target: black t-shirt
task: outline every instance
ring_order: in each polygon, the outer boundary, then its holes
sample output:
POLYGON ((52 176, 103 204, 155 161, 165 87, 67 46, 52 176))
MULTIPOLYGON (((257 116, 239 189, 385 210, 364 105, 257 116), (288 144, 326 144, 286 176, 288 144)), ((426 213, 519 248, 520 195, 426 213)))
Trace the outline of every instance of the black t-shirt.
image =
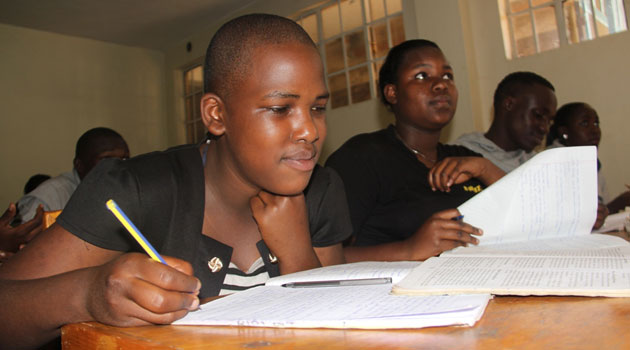
MULTIPOLYGON (((142 252, 141 248, 105 205, 108 199, 113 198, 159 253, 189 261, 193 266, 196 275, 202 282, 202 297, 217 295, 223 281, 227 267, 216 275, 208 276, 208 261, 214 257, 220 258, 225 268, 229 265, 232 248, 201 233, 203 223, 205 194, 203 167, 200 153, 196 146, 181 146, 164 151, 146 154, 126 160, 108 159, 101 161, 83 180, 56 221, 69 232, 90 243, 105 249, 142 252)), ((317 167, 305 192, 313 247, 323 247, 337 244, 351 235, 351 227, 343 185, 338 175, 331 169, 317 167)), ((258 247, 267 268, 270 264, 266 246, 260 241, 258 247)), ((270 270, 270 277, 278 274, 270 270)))
MULTIPOLYGON (((394 128, 391 124, 388 128, 375 132, 352 137, 328 158, 326 166, 334 168, 342 178, 346 190, 355 239, 354 245, 374 245, 402 240, 411 236, 432 214, 445 209, 455 208, 483 189, 483 184, 476 179, 452 187, 450 192, 432 191, 428 181, 429 168, 417 160, 416 156, 395 136, 394 128)), ((450 156, 481 156, 462 146, 438 144, 438 161, 450 156)))

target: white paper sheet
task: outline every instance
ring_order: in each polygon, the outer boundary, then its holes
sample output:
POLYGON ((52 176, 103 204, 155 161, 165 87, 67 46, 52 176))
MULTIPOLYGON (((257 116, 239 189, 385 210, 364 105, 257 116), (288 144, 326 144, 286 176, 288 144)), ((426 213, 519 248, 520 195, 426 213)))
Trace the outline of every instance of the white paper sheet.
POLYGON ((287 288, 275 286, 264 286, 251 289, 216 300, 201 306, 200 310, 190 313, 184 318, 173 323, 175 325, 227 325, 300 328, 376 328, 380 329, 397 328, 418 328, 458 324, 465 325, 472 325, 481 317, 490 298, 489 295, 429 296, 427 297, 390 295, 391 284, 383 285, 340 287, 306 288, 287 288))

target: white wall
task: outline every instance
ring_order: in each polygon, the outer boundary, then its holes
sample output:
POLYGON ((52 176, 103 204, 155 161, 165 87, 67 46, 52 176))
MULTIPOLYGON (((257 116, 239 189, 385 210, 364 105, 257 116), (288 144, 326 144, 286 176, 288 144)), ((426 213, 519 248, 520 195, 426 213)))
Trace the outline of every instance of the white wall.
MULTIPOLYGON (((628 59, 630 55, 630 32, 618 33, 592 41, 563 47, 532 56, 510 60, 505 58, 496 0, 460 0, 461 14, 472 41, 467 47, 467 53, 476 65, 471 68, 476 79, 470 83, 473 94, 479 96, 479 104, 475 111, 475 124, 480 131, 486 131, 491 122, 492 95, 497 84, 508 73, 519 70, 528 70, 536 72, 550 80, 555 87, 559 105, 574 101, 583 101, 592 105, 598 112, 601 121, 602 137, 599 152, 599 156, 603 164, 602 170, 607 180, 610 192, 615 195, 626 189, 624 183, 630 183, 629 173, 630 165, 627 152, 630 148, 630 123, 626 114, 630 111, 630 100, 627 96, 627 86, 630 79, 630 67, 628 59)), ((625 0, 626 16, 630 13, 630 0, 625 0)))
POLYGON ((117 130, 128 142, 132 155, 167 147, 167 139, 164 67, 164 55, 160 52, 111 44, 0 24, 0 170, 0 207, 4 208, 11 201, 15 201, 21 197, 23 187, 28 178, 35 173, 46 173, 54 175, 71 170, 75 144, 79 136, 91 127, 106 126, 117 130))

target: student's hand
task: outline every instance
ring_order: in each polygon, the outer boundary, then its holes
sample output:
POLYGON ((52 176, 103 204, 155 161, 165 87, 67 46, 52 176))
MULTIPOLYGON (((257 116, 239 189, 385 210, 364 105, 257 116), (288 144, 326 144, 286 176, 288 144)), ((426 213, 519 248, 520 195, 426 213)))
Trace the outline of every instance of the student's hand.
POLYGON ((444 192, 449 192, 452 185, 465 182, 473 178, 477 178, 486 185, 490 185, 505 175, 505 173, 490 161, 482 157, 448 157, 437 163, 432 167, 429 173, 428 178, 429 183, 434 191, 438 190, 444 192))
POLYGON ((478 244, 478 239, 473 235, 482 235, 482 230, 474 227, 460 220, 453 220, 460 215, 458 209, 449 209, 433 214, 408 240, 405 246, 410 249, 409 256, 414 260, 425 260, 431 257, 436 256, 444 251, 453 249, 453 248, 470 244, 478 244))
POLYGON ((604 224, 606 217, 610 214, 606 205, 600 202, 598 202, 597 214, 595 224, 593 225, 593 229, 598 229, 604 224))
POLYGON ((43 209, 41 205, 37 208, 36 214, 34 218, 27 222, 14 227, 10 225, 16 214, 17 210, 14 203, 10 203, 9 207, 0 218, 0 250, 6 253, 15 253, 26 243, 30 241, 35 235, 42 231, 43 209))
POLYGON ((92 319, 108 325, 121 326, 137 326, 151 324, 169 324, 186 315, 189 311, 198 309, 199 304, 198 295, 201 285, 198 279, 192 275, 193 271, 192 266, 186 262, 175 258, 163 257, 169 266, 153 260, 145 254, 137 253, 127 253, 103 265, 94 268, 94 272, 86 298, 86 309, 92 319))
POLYGON ((292 196, 281 196, 262 191, 251 199, 250 204, 253 215, 264 241, 272 254, 278 258, 281 273, 283 274, 321 266, 312 247, 305 199, 303 194, 292 196))

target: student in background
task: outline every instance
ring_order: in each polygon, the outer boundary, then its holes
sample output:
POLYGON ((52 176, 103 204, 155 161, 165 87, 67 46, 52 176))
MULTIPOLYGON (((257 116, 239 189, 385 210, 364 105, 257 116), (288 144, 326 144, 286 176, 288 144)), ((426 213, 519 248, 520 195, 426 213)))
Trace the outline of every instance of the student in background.
POLYGON ((32 191, 36 188, 42 183, 51 178, 51 176, 46 174, 35 174, 28 179, 24 187, 24 191, 23 194, 25 195, 32 191))
POLYGON ((343 262, 341 242, 349 236, 350 229, 342 182, 332 170, 315 167, 326 134, 325 110, 329 94, 325 86, 323 66, 316 47, 306 32, 294 21, 273 15, 252 14, 225 23, 214 36, 207 50, 204 74, 205 93, 201 102, 202 119, 212 137, 200 146, 182 146, 125 160, 104 160, 85 178, 56 222, 0 268, 0 297, 5 321, 0 327, 0 343, 9 348, 35 346, 59 334, 59 327, 67 323, 93 320, 112 325, 125 326, 171 323, 198 307, 200 298, 218 295, 221 290, 252 287, 247 282, 253 276, 255 285, 264 283, 262 276, 272 276, 343 262), (114 199, 169 264, 164 265, 149 258, 134 241, 104 205, 109 198, 114 199))
POLYGON ((453 143, 464 146, 480 154, 491 161, 505 172, 509 172, 533 157, 537 153, 533 150, 542 144, 556 112, 557 102, 553 85, 547 80, 539 75, 532 72, 516 72, 508 75, 498 84, 494 94, 494 119, 488 131, 484 134, 480 132, 475 132, 462 135, 453 143))
POLYGON ((326 165, 338 171, 345 185, 354 232, 352 244, 343 248, 347 261, 376 260, 423 260, 455 247, 479 242, 475 236, 481 234, 479 230, 460 220, 452 220, 460 215, 456 207, 504 175, 502 171, 478 154, 460 146, 444 145, 439 142, 441 130, 452 120, 456 108, 458 93, 454 82, 453 71, 441 50, 435 43, 427 40, 409 40, 391 49, 379 73, 379 88, 383 102, 395 115, 395 124, 376 132, 354 136, 345 143, 328 158, 326 165))
MULTIPOLYGON (((588 145, 599 146, 601 138, 600 121, 598 114, 591 106, 583 102, 572 102, 564 105, 558 109, 554 122, 547 137, 547 148, 551 148, 569 146, 586 146, 588 145)), ((604 203, 605 207, 600 207, 598 213, 598 219, 603 225, 603 219, 607 216, 608 212, 613 213, 624 210, 626 206, 630 206, 630 191, 624 192, 612 200, 609 198, 604 177, 601 171, 602 165, 598 158, 598 196, 600 203, 604 203)))
POLYGON ((110 128, 98 127, 86 131, 77 141, 73 163, 73 170, 50 179, 42 183, 19 200, 17 206, 22 221, 27 221, 32 219, 38 206, 42 205, 45 211, 54 211, 63 209, 80 182, 99 161, 106 158, 116 158, 125 159, 129 157, 129 150, 127 144, 120 134, 110 128))

